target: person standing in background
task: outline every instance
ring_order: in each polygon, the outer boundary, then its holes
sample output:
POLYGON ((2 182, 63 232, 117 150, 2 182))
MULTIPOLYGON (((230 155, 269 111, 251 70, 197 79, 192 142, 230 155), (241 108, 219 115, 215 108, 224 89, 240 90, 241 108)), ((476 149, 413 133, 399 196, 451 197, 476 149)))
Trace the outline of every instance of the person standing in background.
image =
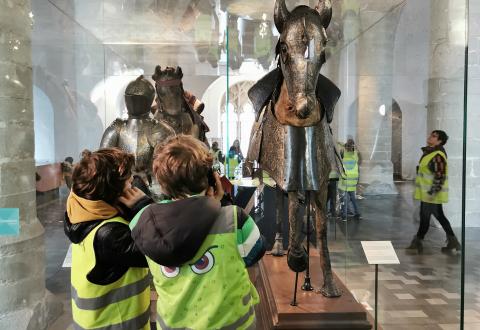
POLYGON ((238 166, 243 160, 244 158, 242 152, 240 148, 240 143, 238 139, 236 139, 233 143, 229 150, 228 156, 226 160, 226 173, 228 178, 231 179, 235 179, 235 170, 238 166))
POLYGON ((72 184, 73 164, 73 158, 71 157, 66 157, 64 161, 64 162, 61 163, 61 168, 63 179, 69 190, 71 190, 72 184))
POLYGON ((221 150, 220 150, 218 146, 218 142, 214 142, 213 141, 212 146, 209 151, 213 159, 213 169, 217 171, 220 171, 221 167, 221 163, 225 162, 224 161, 224 157, 221 150))
POLYGON ((235 140, 234 140, 233 144, 230 148, 229 152, 233 152, 237 157, 239 162, 241 162, 244 160, 244 156, 243 155, 240 147, 240 143, 238 139, 237 139, 235 140))
POLYGON ((354 140, 349 138, 344 146, 344 150, 342 153, 342 161, 345 172, 340 177, 339 189, 344 192, 344 200, 342 214, 342 219, 346 221, 348 212, 349 200, 353 206, 354 212, 354 216, 356 220, 360 220, 361 216, 357 205, 356 198, 356 191, 359 177, 358 160, 359 159, 357 151, 355 149, 355 145, 354 140))
POLYGON ((448 140, 447 134, 441 130, 433 130, 427 139, 427 146, 422 148, 423 154, 417 167, 416 186, 414 199, 421 201, 420 210, 420 223, 418 231, 407 249, 414 249, 421 253, 423 252, 423 240, 430 226, 430 219, 432 215, 436 218, 446 233, 447 245, 440 250, 443 252, 449 252, 453 250, 459 251, 462 248, 453 231, 449 221, 444 214, 442 205, 448 202, 448 170, 447 155, 444 146, 448 140))

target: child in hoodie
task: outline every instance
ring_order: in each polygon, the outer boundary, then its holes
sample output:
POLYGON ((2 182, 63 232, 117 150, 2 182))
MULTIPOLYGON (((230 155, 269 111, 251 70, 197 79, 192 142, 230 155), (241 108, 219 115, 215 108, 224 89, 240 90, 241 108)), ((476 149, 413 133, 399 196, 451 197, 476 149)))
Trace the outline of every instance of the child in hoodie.
POLYGON ((257 262, 265 252, 264 241, 254 221, 241 208, 234 206, 221 207, 220 200, 223 195, 219 176, 215 173, 215 187, 208 187, 208 173, 212 166, 212 158, 206 146, 191 136, 176 136, 156 150, 153 165, 153 171, 162 189, 171 198, 160 203, 149 205, 139 212, 131 222, 132 236, 137 246, 145 255, 152 274, 158 295, 157 310, 157 325, 162 328, 217 329, 226 327, 233 329, 255 329, 255 318, 254 307, 259 301, 258 293, 251 282, 246 268, 257 262))
POLYGON ((131 187, 134 159, 132 155, 115 148, 107 148, 94 152, 84 151, 81 161, 75 166, 72 176, 72 189, 67 201, 67 210, 64 222, 64 230, 72 245, 71 291, 72 295, 72 311, 73 321, 76 329, 150 329, 149 317, 150 291, 147 263, 144 256, 134 244, 128 224, 129 218, 126 211, 120 204, 135 199, 136 202, 131 204, 132 212, 136 212, 151 202, 139 189, 131 187))

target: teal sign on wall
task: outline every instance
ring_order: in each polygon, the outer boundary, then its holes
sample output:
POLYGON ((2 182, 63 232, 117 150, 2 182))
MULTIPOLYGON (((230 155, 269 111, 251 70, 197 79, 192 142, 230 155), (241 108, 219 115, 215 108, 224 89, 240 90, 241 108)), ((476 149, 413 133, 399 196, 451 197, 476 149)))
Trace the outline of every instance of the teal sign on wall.
POLYGON ((19 235, 20 230, 19 215, 19 208, 0 208, 0 236, 14 236, 19 235))

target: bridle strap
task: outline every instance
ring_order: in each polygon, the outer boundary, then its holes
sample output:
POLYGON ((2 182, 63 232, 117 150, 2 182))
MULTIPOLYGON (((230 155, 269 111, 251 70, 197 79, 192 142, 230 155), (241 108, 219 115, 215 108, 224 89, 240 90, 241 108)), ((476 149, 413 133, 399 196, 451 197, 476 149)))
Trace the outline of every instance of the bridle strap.
POLYGON ((176 86, 181 85, 182 82, 181 79, 172 79, 170 80, 157 80, 156 83, 157 86, 164 87, 176 86))

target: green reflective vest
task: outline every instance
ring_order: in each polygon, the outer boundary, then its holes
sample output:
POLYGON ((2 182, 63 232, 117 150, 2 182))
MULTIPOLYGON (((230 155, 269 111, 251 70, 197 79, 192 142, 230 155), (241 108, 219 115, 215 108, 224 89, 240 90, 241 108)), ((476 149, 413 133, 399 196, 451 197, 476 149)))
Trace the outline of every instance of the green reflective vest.
POLYGON ((429 162, 437 155, 441 155, 445 160, 447 159, 446 155, 441 151, 435 151, 423 157, 420 162, 415 182, 415 199, 428 203, 437 204, 448 203, 448 165, 446 168, 446 178, 441 190, 435 194, 431 195, 427 193, 431 188, 433 184, 434 174, 430 170, 428 166, 429 162))
POLYGON ((96 263, 95 253, 93 245, 95 235, 99 228, 108 222, 119 222, 128 225, 128 222, 119 216, 103 222, 90 232, 81 243, 72 245, 71 290, 74 329, 94 329, 98 330, 129 329, 141 329, 146 330, 150 329, 149 317, 150 313, 150 281, 147 268, 130 268, 119 280, 107 285, 97 285, 88 281, 87 275, 94 267, 96 263))
POLYGON ((246 268, 237 246, 237 219, 235 206, 228 206, 221 209, 221 213, 196 255, 191 261, 180 267, 163 267, 147 257, 148 264, 154 279, 154 284, 158 294, 157 309, 157 327, 164 330, 177 329, 255 329, 255 318, 254 307, 259 301, 258 293, 251 282, 246 268))
POLYGON ((344 151, 343 164, 345 172, 344 174, 342 173, 339 184, 339 189, 345 191, 356 191, 356 187, 358 182, 359 175, 358 166, 358 156, 355 151, 351 152, 344 151))
POLYGON ((272 37, 273 37, 269 23, 265 22, 261 22, 254 30, 254 54, 255 58, 259 58, 271 54, 272 48, 272 37))
POLYGON ((329 174, 329 179, 339 179, 339 174, 337 170, 331 170, 329 174))
POLYGON ((228 157, 227 160, 227 165, 226 163, 227 171, 228 171, 227 174, 229 179, 235 178, 235 170, 239 164, 238 155, 233 156, 235 157, 228 157))

